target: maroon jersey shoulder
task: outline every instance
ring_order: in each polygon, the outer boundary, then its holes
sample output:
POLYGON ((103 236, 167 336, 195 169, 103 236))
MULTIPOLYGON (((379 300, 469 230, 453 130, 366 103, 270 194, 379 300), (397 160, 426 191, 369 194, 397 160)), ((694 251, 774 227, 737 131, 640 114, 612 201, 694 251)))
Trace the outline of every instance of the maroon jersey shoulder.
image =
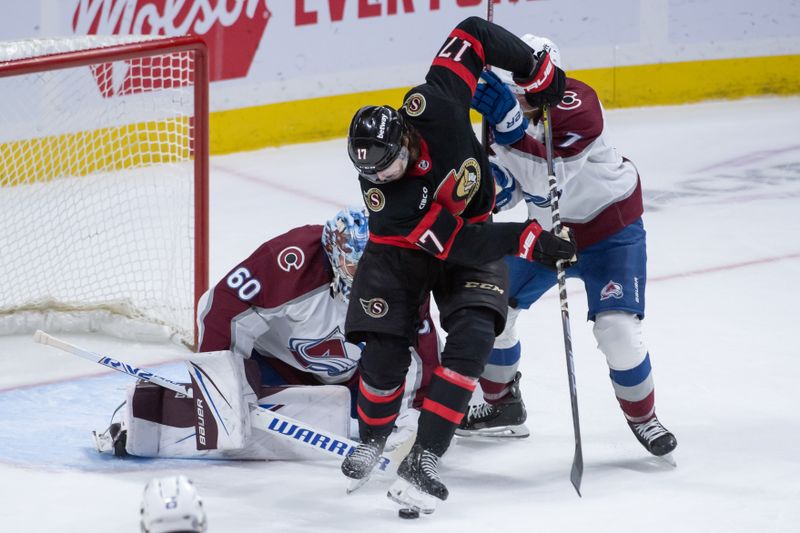
POLYGON ((561 101, 553 110, 553 124, 554 148, 560 157, 568 157, 580 153, 602 134, 604 126, 602 108, 597 95, 593 88, 578 80, 568 78, 564 95, 561 101))
MULTIPOLYGON (((261 286, 260 291, 245 303, 259 307, 270 308, 282 305, 320 287, 330 284, 332 275, 328 260, 321 243, 322 225, 308 225, 293 229, 264 243, 247 258, 234 268, 220 283, 232 288, 239 280, 235 277, 238 269, 246 269, 252 279, 256 280, 261 286)), ((246 290, 238 297, 247 296, 246 290)))

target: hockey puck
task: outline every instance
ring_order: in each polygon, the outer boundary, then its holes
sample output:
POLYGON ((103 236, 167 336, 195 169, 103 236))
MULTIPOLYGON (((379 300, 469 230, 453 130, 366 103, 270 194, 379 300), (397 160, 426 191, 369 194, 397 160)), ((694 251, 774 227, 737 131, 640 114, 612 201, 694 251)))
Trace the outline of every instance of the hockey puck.
POLYGON ((419 518, 419 511, 411 508, 401 508, 398 512, 398 516, 403 519, 415 519, 419 518))

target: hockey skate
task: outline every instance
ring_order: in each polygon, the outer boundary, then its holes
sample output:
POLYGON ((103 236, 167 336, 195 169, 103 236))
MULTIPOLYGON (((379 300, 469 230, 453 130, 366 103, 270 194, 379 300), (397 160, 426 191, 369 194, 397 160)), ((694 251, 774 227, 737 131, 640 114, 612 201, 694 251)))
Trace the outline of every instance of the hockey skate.
POLYGON ((386 437, 370 438, 357 446, 343 461, 341 467, 342 472, 350 481, 347 491, 348 494, 353 492, 359 488, 368 481, 373 470, 377 464, 384 449, 386 441, 386 437))
MULTIPOLYGON (((383 452, 383 456, 390 460, 389 466, 386 469, 386 473, 395 474, 399 463, 409 452, 415 441, 417 430, 417 420, 420 412, 415 409, 409 409, 398 417, 391 434, 387 437, 383 452)), ((347 494, 351 494, 363 486, 370 478, 370 476, 366 476, 360 479, 351 479, 347 489, 347 494)))
POLYGON ((448 490, 439 477, 438 470, 439 457, 431 451, 424 449, 420 444, 415 444, 400 465, 397 472, 399 478, 389 489, 387 497, 399 504, 404 508, 412 509, 424 514, 430 514, 434 512, 436 507, 436 500, 446 500, 449 494, 448 490))
POLYGON ((127 430, 124 421, 116 422, 114 420, 120 410, 125 406, 126 402, 122 402, 112 413, 110 426, 104 431, 100 433, 92 430, 92 435, 95 446, 98 452, 103 453, 112 453, 117 457, 125 457, 129 455, 126 450, 127 434, 127 430))
MULTIPOLYGON (((639 442, 644 446, 646 450, 655 456, 660 457, 668 456, 677 446, 677 441, 673 434, 664 427, 655 415, 649 420, 642 423, 637 423, 627 422, 639 442)), ((673 464, 675 461, 668 461, 673 464)))
POLYGON ((460 426, 456 431, 456 435, 464 437, 522 438, 530 436, 530 431, 524 423, 527 417, 525 408, 518 384, 522 374, 518 371, 510 387, 509 393, 500 403, 494 404, 484 403, 470 406, 460 426))
POLYGON ((121 422, 113 422, 106 430, 101 433, 93 431, 92 435, 97 451, 101 453, 112 453, 117 457, 125 457, 128 455, 126 450, 127 430, 121 422))

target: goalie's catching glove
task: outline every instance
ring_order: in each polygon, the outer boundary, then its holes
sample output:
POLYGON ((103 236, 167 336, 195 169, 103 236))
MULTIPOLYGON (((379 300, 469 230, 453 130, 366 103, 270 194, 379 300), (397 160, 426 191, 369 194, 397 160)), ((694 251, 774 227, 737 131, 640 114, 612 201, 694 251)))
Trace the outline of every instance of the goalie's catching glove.
POLYGON ((536 220, 531 220, 521 234, 518 249, 516 255, 529 261, 535 261, 549 268, 555 269, 558 260, 564 260, 563 267, 567 268, 577 262, 575 240, 571 230, 563 229, 560 236, 551 231, 544 231, 536 220))

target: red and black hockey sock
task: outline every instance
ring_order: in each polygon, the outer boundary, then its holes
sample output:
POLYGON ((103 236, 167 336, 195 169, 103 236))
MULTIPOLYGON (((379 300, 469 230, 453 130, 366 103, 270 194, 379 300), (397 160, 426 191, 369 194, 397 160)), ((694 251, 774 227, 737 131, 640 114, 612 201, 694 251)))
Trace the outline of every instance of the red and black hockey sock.
POLYGON ((372 439, 387 437, 391 432, 402 403, 406 373, 410 362, 409 342, 406 338, 394 335, 369 333, 366 339, 366 345, 359 362, 360 381, 356 408, 359 421, 359 432, 362 442, 372 439))
POLYGON ((463 375, 450 369, 440 366, 435 371, 430 383, 428 395, 423 401, 421 414, 419 418, 417 438, 416 442, 426 449, 439 456, 443 455, 449 446, 456 429, 460 424, 477 383, 475 379, 463 375))
POLYGON ((364 382, 363 376, 359 383, 359 390, 357 402, 357 410, 359 422, 359 434, 362 442, 367 442, 368 440, 388 437, 391 432, 400 409, 405 388, 404 384, 389 390, 373 387, 364 382))

